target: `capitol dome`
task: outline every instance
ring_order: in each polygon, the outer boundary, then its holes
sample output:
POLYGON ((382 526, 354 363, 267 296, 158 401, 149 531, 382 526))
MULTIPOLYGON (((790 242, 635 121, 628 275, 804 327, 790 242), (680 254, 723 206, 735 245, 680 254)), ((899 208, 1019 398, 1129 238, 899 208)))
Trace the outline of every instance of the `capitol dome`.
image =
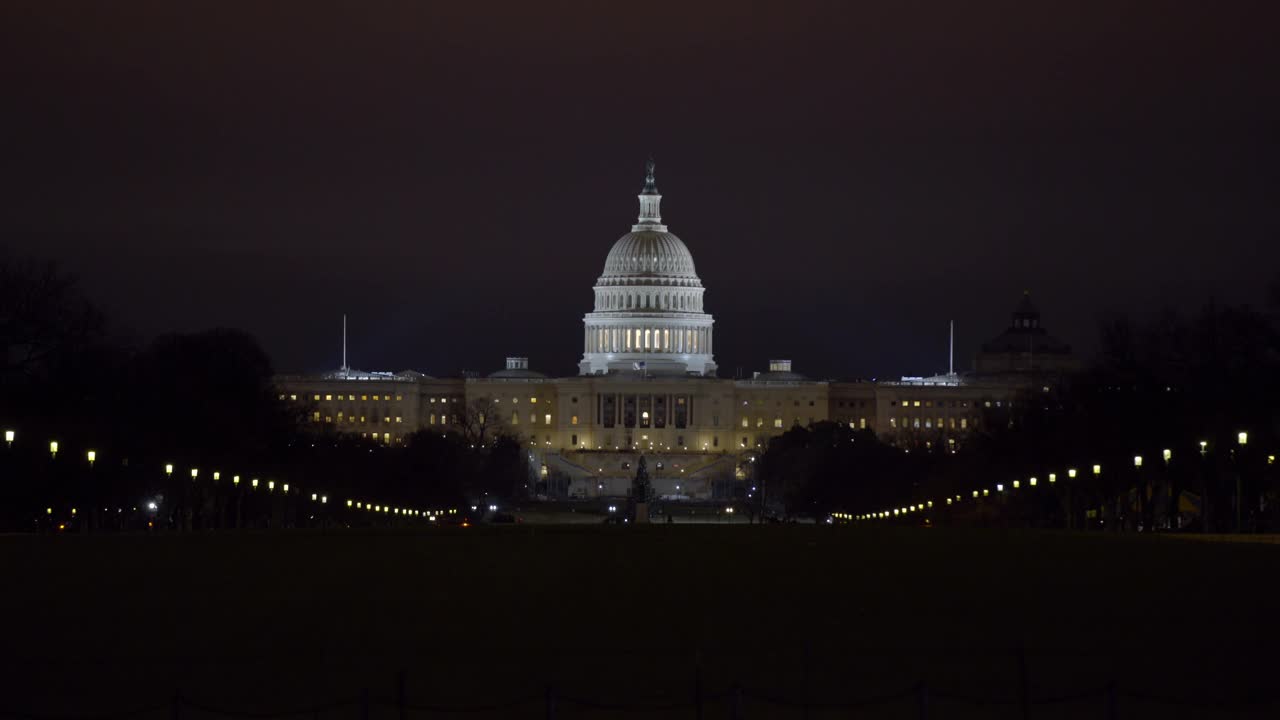
POLYGON ((698 281, 692 256, 685 244, 674 234, 663 231, 641 230, 628 233, 618 240, 608 254, 601 280, 612 280, 634 276, 659 274, 698 281))
POLYGON ((646 373, 712 375, 716 369, 711 355, 713 317, 703 312, 703 288, 688 247, 660 221, 660 195, 656 188, 651 160, 644 188, 639 196, 641 214, 631 231, 617 240, 607 255, 604 270, 595 285, 594 311, 584 317, 586 339, 580 369, 581 374, 602 374, 610 372, 642 370, 646 373))

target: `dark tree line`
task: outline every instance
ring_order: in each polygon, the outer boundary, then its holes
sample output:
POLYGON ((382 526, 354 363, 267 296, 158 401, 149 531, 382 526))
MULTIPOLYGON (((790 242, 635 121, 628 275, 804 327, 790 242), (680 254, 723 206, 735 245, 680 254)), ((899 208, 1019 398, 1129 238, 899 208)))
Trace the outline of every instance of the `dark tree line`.
POLYGON ((772 442, 760 461, 768 497, 791 513, 819 516, 836 511, 858 513, 905 507, 934 498, 940 504, 929 515, 943 521, 1055 527, 1125 529, 1179 528, 1185 519, 1205 531, 1280 529, 1280 472, 1272 457, 1280 450, 1280 282, 1272 285, 1269 310, 1211 304, 1189 317, 1168 310, 1145 322, 1118 315, 1100 324, 1100 356, 1083 372, 1048 383, 1033 382, 1010 407, 987 409, 981 432, 961 443, 954 455, 941 446, 904 450, 886 447, 873 436, 825 423, 790 431, 772 442), (1006 494, 973 502, 972 491, 1005 484, 1006 494), (1185 492, 1199 501, 1197 510, 1180 516, 1178 499, 1185 492), (954 506, 940 505, 944 499, 960 497, 954 506), (1239 433, 1248 432, 1247 444, 1239 444, 1239 433), (1015 478, 1022 484, 1021 492, 1012 492, 1015 478), (1076 469, 1077 478, 1066 478, 1068 468, 1076 469), (1037 477, 1034 491, 1026 484, 1037 477))
POLYGON ((0 448, 1 524, 20 529, 68 518, 70 508, 77 508, 75 524, 123 527, 148 521, 178 527, 213 527, 308 523, 313 513, 278 497, 270 502, 249 494, 251 477, 301 489, 307 502, 312 491, 324 492, 337 507, 349 497, 406 507, 459 507, 485 495, 507 498, 523 492, 528 478, 525 452, 497 425, 487 423, 481 444, 465 434, 417 433, 406 438, 403 446, 387 448, 306 421, 307 407, 281 401, 270 359, 250 334, 230 329, 163 335, 143 345, 112 338, 105 318, 80 292, 75 280, 51 265, 0 255, 0 428, 20 433, 13 447, 0 448), (142 511, 155 499, 161 509, 151 517, 142 511), (89 465, 86 450, 95 450, 97 461, 89 465), (60 453, 53 455, 49 441, 58 441, 60 453), (239 487, 230 482, 236 474, 243 476, 239 487), (171 476, 163 471, 168 463, 176 468, 171 476), (191 468, 201 471, 193 482, 191 468))

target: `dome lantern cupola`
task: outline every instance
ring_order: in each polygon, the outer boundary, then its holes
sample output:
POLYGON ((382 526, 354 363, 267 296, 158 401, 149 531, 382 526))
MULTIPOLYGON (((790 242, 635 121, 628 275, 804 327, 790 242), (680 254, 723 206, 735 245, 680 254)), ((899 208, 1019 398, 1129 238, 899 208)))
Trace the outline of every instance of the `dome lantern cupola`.
POLYGON ((651 230, 661 232, 666 231, 666 226, 661 224, 660 205, 662 195, 657 191, 654 173, 656 165, 651 157, 646 164, 646 181, 639 197, 640 205, 640 212, 637 224, 633 225, 633 231, 651 230))

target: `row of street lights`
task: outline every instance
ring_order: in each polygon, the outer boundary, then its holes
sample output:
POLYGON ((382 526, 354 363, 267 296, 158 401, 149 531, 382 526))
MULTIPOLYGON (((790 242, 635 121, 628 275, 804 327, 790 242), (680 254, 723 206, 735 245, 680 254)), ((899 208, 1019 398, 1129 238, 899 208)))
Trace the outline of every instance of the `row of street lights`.
MULTIPOLYGON (((914 504, 867 513, 855 514, 841 512, 833 513, 832 518, 848 521, 856 521, 890 519, 928 510, 934 507, 934 500, 927 500, 922 503, 914 504)), ((972 499, 991 496, 991 488, 972 489, 972 499)), ((1242 431, 1237 434, 1237 444, 1242 447, 1248 444, 1248 433, 1242 431)), ((1173 454, 1171 449, 1162 449, 1161 457, 1167 466, 1171 462, 1173 454)), ((1143 455, 1134 455, 1133 464, 1136 469, 1143 468, 1144 460, 1143 455)), ((945 498, 945 505, 952 505, 963 501, 963 495, 945 498)), ((1098 477, 1102 472, 1102 465, 1095 464, 1091 467, 1093 476, 1098 477)), ((1069 468, 1066 475, 1070 480, 1078 477, 1078 471, 1074 468, 1069 468)), ((997 483, 994 488, 996 494, 1002 494, 1006 491, 1004 483, 997 483)), ((1201 440, 1199 444, 1201 456, 1207 453, 1208 442, 1201 440)), ((1057 484, 1057 473, 1048 473, 1047 478, 1049 484, 1057 484)), ((1039 478, 1033 476, 1029 478, 1027 483, 1029 487, 1037 487, 1039 478)), ((1021 488, 1021 481, 1016 479, 1011 482, 1013 491, 1021 488)), ((1270 466, 1275 464, 1275 455, 1267 455, 1267 462, 1270 466)))
MULTIPOLYGON (((395 507, 388 504, 374 503, 347 499, 346 508, 406 517, 426 517, 431 522, 435 522, 440 517, 457 514, 457 508, 437 509, 424 509, 395 507)), ((7 447, 11 449, 17 437, 16 430, 6 429, 3 434, 7 447)), ((328 505, 328 495, 314 492, 310 496, 310 501, 323 505, 328 505)), ((99 456, 96 450, 88 449, 84 454, 91 469, 95 464, 99 456)), ((50 440, 49 445, 50 458, 56 459, 60 448, 59 440, 50 440)), ((175 470, 174 463, 165 463, 164 468, 166 479, 172 480, 175 470)), ((250 477, 248 484, 249 489, 256 491, 261 487, 260 478, 250 477)), ((199 468, 193 466, 190 470, 190 478, 194 483, 200 478, 201 472, 199 468)), ((267 480, 265 484, 267 492, 274 493, 277 487, 276 480, 267 480)), ((232 487, 239 489, 242 481, 241 475, 236 474, 231 477, 232 487)), ((291 489, 290 483, 280 483, 280 494, 289 496, 291 489)), ((211 472, 212 482, 221 482, 222 472, 215 470, 211 472)), ((72 517, 76 516, 78 509, 74 507, 69 511, 72 517)), ((52 515, 54 509, 49 506, 46 510, 46 515, 52 515)))

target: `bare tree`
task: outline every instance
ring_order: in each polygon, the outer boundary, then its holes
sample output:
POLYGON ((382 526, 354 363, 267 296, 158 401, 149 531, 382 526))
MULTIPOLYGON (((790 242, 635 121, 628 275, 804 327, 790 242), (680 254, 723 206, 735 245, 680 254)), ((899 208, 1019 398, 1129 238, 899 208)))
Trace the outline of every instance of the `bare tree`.
POLYGON ((502 410, 499 404, 487 397, 481 397, 463 404, 455 420, 458 431, 469 444, 482 447, 487 443, 491 443, 501 436, 510 435, 509 430, 501 415, 502 410))
POLYGON ((82 294, 74 277, 65 273, 53 262, 41 262, 0 253, 0 376, 33 376, 47 368, 59 353, 72 352, 99 338, 104 326, 103 316, 82 294))

